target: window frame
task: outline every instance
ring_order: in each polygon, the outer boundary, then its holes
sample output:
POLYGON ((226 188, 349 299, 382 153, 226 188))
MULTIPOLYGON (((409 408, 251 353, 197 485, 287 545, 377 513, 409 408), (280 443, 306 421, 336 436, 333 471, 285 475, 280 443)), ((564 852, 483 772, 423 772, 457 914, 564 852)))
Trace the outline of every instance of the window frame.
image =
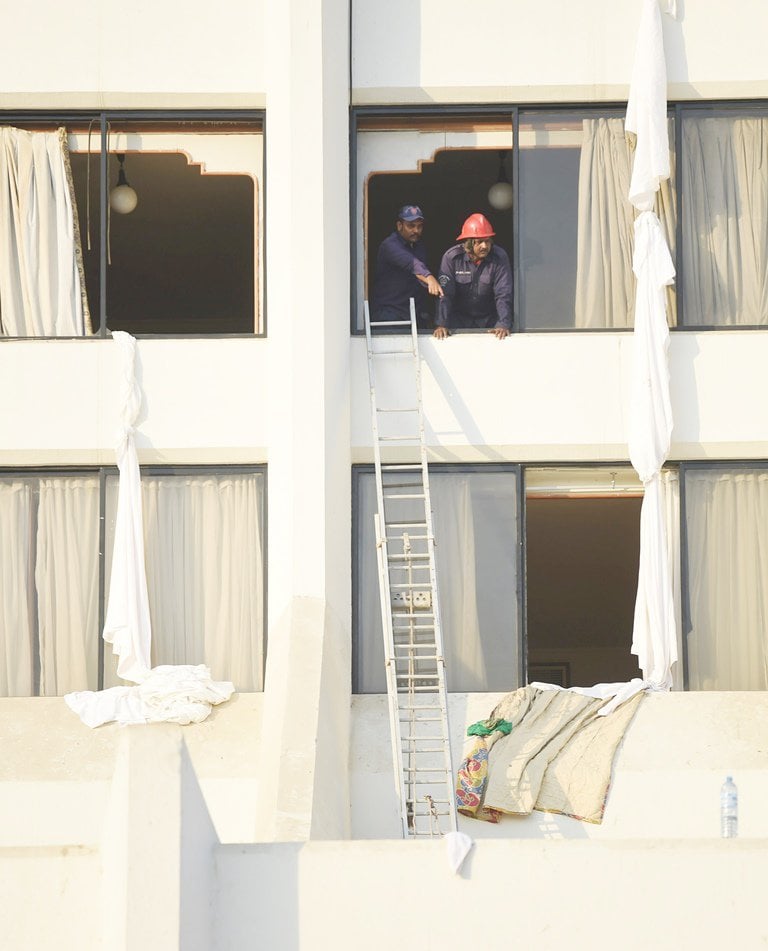
POLYGON ((681 600, 681 636, 683 652, 682 662, 683 666, 683 689, 690 692, 688 639, 692 629, 691 597, 689 567, 689 542, 687 524, 687 498, 686 477, 689 472, 718 470, 723 471, 735 471, 749 469, 762 469, 768 472, 768 458, 750 459, 739 458, 734 460, 720 459, 687 461, 679 463, 680 516, 681 600))
MULTIPOLYGON (((0 467, 0 479, 12 478, 95 477, 99 479, 98 601, 97 611, 98 621, 98 690, 104 689, 105 643, 102 634, 104 627, 107 591, 105 542, 106 538, 106 484, 109 477, 118 478, 120 473, 116 465, 108 466, 0 467)), ((216 465, 144 465, 140 467, 140 476, 222 476, 242 474, 261 474, 263 488, 261 502, 262 548, 262 588, 263 596, 262 615, 263 619, 262 644, 264 663, 262 680, 265 674, 268 645, 268 549, 269 545, 268 524, 268 468, 266 464, 239 464, 233 465, 220 464, 216 465)))
POLYGON ((262 250, 263 273, 260 277, 260 294, 254 298, 254 331, 243 333, 133 333, 137 339, 194 339, 259 338, 267 336, 267 249, 266 232, 267 182, 266 113, 265 109, 237 110, 32 110, 22 111, 0 110, 0 126, 35 122, 56 124, 79 123, 93 123, 94 134, 99 135, 99 289, 98 307, 92 307, 93 334, 73 337, 67 336, 0 337, 0 342, 7 340, 88 340, 109 338, 111 333, 107 327, 107 211, 109 191, 107 137, 109 123, 118 121, 131 122, 240 121, 260 124, 263 143, 263 157, 261 173, 261 199, 262 221, 254 220, 254 242, 261 242, 262 250))
MULTIPOLYGON (((363 221, 362 196, 357 194, 358 138, 361 123, 370 118, 389 118, 395 121, 419 116, 446 119, 509 113, 513 122, 512 181, 515 196, 513 207, 513 240, 510 252, 514 284, 512 333, 538 334, 559 333, 632 333, 634 328, 528 328, 522 325, 520 293, 520 204, 519 135, 520 117, 551 114, 593 115, 619 111, 625 114, 627 102, 607 101, 603 103, 589 102, 510 103, 462 105, 438 104, 414 106, 369 105, 350 108, 350 305, 350 336, 361 336, 365 333, 357 324, 362 302, 357 300, 357 283, 359 223, 363 221)), ((688 117, 714 112, 738 112, 764 113, 768 119, 768 99, 671 101, 667 106, 668 117, 674 119, 674 148, 677 161, 673 185, 677 203, 675 270, 676 312, 671 332, 750 331, 768 329, 765 325, 720 325, 686 324, 683 284, 683 208, 685 200, 682 190, 682 122, 688 117)), ((474 332, 462 329, 461 335, 474 332)))
MULTIPOLYGON (((431 476, 439 472, 475 474, 503 472, 515 479, 517 493, 515 514, 518 526, 517 553, 517 568, 515 586, 518 609, 517 624, 519 634, 517 676, 521 685, 526 681, 527 659, 527 638, 524 626, 526 617, 525 602, 524 537, 524 465, 514 462, 494 463, 442 463, 430 464, 429 471, 431 476)), ((360 681, 359 669, 361 648, 359 599, 360 593, 360 571, 361 548, 359 543, 361 520, 361 477, 375 474, 375 466, 371 462, 352 465, 351 572, 352 593, 351 618, 351 693, 363 695, 359 689, 360 681)))

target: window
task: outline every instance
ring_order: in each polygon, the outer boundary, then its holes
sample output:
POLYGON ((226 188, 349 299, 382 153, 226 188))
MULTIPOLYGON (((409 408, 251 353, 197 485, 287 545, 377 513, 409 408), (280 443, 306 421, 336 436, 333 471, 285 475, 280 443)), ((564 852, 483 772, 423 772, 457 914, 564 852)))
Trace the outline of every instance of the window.
POLYGON ((262 193, 263 139, 261 118, 209 116, 165 118, 103 113, 89 118, 44 121, 23 117, 0 128, 5 148, 0 163, 0 181, 13 175, 14 163, 27 162, 36 172, 27 188, 15 188, 12 206, 4 210, 0 196, 0 220, 7 223, 5 260, 0 263, 0 332, 5 336, 77 336, 123 329, 135 334, 251 334, 260 330, 262 254, 262 193), (42 255, 44 271, 26 270, 23 261, 33 247, 42 255), (73 299, 71 319, 63 320, 60 315, 62 295, 73 299), (53 195, 44 185, 46 174, 60 184, 53 195), (20 214, 12 213, 18 199, 20 214))
MULTIPOLYGON (((642 485, 628 466, 538 468, 485 464, 470 466, 439 465, 430 467, 430 484, 435 524, 437 569, 448 687, 452 691, 508 691, 526 682, 541 681, 572 687, 628 680, 639 673, 631 648, 638 565, 642 485)), ((376 504, 374 474, 368 466, 355 469, 354 552, 355 563, 353 625, 355 650, 353 689, 358 692, 386 692, 373 516, 376 504)), ((664 491, 669 503, 669 527, 675 536, 680 514, 676 504, 677 473, 665 473, 664 491)))
MULTIPOLYGON (((430 484, 437 546, 436 561, 448 686, 451 691, 507 690, 520 684, 522 655, 520 650, 521 568, 519 557, 520 510, 519 473, 516 467, 463 467, 442 466, 430 468, 430 484)), ((368 466, 355 469, 354 552, 356 571, 353 617, 355 636, 354 691, 385 693, 384 657, 373 519, 376 505, 374 473, 368 466)), ((402 518, 410 518, 403 503, 402 518)))
MULTIPOLYGON (((522 329, 530 330, 565 329, 628 329, 634 325, 635 280, 632 268, 635 210, 627 199, 632 170, 632 148, 621 113, 571 113, 521 113, 519 120, 519 225, 520 229, 519 292, 522 329)), ((659 191, 655 207, 674 255, 676 222, 673 183, 667 180, 659 191)), ((671 324, 675 318, 674 288, 668 289, 667 311, 671 324)), ((673 127, 670 121, 669 138, 674 143, 673 127)))
MULTIPOLYGON (((373 108, 355 109, 357 144, 353 190, 355 258, 353 328, 362 328, 361 301, 372 296, 377 248, 393 227, 397 208, 411 202, 424 208, 427 264, 434 273, 445 250, 454 244, 463 219, 475 210, 488 215, 497 233, 497 242, 510 254, 515 281, 515 329, 527 331, 629 329, 633 324, 634 291, 631 267, 634 211, 625 200, 631 172, 633 142, 623 131, 624 107, 591 109, 581 107, 543 108, 508 106, 491 112, 479 107, 449 107, 397 115, 373 108), (500 163, 513 185, 515 200, 511 208, 493 209, 488 191, 499 177, 500 163)), ((671 178, 659 191, 656 207, 679 271, 676 285, 666 290, 669 324, 689 328, 760 328, 768 325, 768 232, 765 209, 768 205, 768 107, 765 102, 672 105, 670 111, 671 178)))
MULTIPOLYGON (((394 230, 397 210, 406 204, 417 204, 425 214, 424 240, 428 267, 437 276, 442 254, 455 243, 463 221, 474 212, 482 212, 490 216, 495 229, 497 243, 512 255, 512 215, 510 211, 494 213, 488 203, 487 191, 498 178, 500 150, 505 153, 505 165, 512 174, 512 122, 510 113, 488 116, 367 117, 359 120, 356 180, 357 220, 362 226, 355 233, 357 269, 355 280, 357 330, 363 327, 362 300, 371 298, 375 278, 376 256, 379 245, 394 230)), ((434 301, 427 305, 433 317, 434 301)))
MULTIPOLYGON (((73 690, 98 689, 102 664, 104 686, 117 684, 114 659, 110 652, 100 661, 103 643, 99 637, 104 615, 103 592, 108 591, 118 476, 111 471, 0 474, 0 543, 4 555, 0 569, 0 696, 57 696, 73 690), (106 560, 99 558, 99 522, 104 512, 106 526, 106 560)), ((264 622, 264 470, 166 470, 142 469, 145 554, 153 635, 152 664, 206 663, 215 679, 232 680, 239 691, 262 690, 264 622)))
POLYGON ((768 326, 768 125, 766 109, 746 111, 742 105, 737 111, 713 108, 683 111, 682 119, 683 259, 682 273, 685 324, 691 326, 768 326))
POLYGON ((684 629, 689 689, 698 690, 768 690, 768 464, 687 465, 683 467, 684 554, 687 567, 686 616, 684 629))
POLYGON ((618 466, 609 468, 526 469, 526 579, 527 655, 529 681, 555 682, 564 687, 626 681, 641 674, 631 650, 639 558, 642 486, 632 468, 618 466))

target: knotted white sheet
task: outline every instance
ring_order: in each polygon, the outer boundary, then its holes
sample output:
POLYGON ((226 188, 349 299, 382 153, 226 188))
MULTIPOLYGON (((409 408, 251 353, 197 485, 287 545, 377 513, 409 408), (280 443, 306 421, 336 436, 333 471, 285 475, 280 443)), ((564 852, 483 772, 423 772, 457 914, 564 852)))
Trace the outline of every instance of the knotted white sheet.
MULTIPOLYGON (((669 689, 672 685, 671 666, 677 659, 677 640, 673 590, 667 555, 668 545, 659 472, 669 452, 673 423, 669 387, 668 353, 669 337, 664 288, 673 282, 675 271, 663 231, 653 208, 654 194, 670 173, 666 93, 666 72, 659 0, 644 0, 625 127, 638 135, 629 198, 640 213, 635 222, 633 269, 637 279, 629 441, 630 459, 645 487, 641 516, 638 585, 634 618, 632 651, 638 658, 646 686, 656 689, 669 689)), ((674 1, 660 0, 665 10, 675 16, 674 1)))
POLYGON ((123 375, 121 389, 121 427, 116 449, 119 474, 117 513, 108 606, 103 635, 118 657, 118 675, 138 686, 120 686, 101 691, 81 691, 68 694, 64 699, 88 726, 94 727, 113 720, 124 724, 168 721, 184 724, 204 720, 210 712, 211 706, 226 701, 235 690, 231 682, 213 682, 205 665, 160 666, 151 670, 151 627, 144 558, 143 524, 140 473, 135 445, 134 432, 141 406, 141 392, 135 374, 136 339, 124 332, 113 332, 113 338, 120 350, 123 375))

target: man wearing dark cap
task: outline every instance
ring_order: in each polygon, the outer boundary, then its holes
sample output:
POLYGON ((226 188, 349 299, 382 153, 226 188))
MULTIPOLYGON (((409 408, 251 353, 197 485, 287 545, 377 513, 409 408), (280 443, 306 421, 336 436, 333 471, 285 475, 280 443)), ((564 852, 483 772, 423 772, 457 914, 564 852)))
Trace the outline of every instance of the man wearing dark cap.
POLYGON ((399 211, 394 231, 385 239, 379 247, 372 301, 372 321, 389 321, 408 320, 410 316, 410 298, 414 298, 420 328, 426 328, 428 321, 426 313, 429 294, 440 298, 444 294, 439 283, 426 265, 426 250, 421 240, 424 224, 424 215, 417 205, 405 205, 399 211))

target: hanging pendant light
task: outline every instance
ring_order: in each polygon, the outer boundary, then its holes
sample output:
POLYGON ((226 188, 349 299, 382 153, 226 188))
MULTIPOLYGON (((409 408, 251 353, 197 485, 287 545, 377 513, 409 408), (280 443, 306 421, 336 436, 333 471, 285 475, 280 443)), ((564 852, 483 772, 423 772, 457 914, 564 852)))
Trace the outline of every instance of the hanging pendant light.
POLYGON ((115 212, 121 214, 128 214, 134 211, 138 203, 138 197, 136 191, 131 187, 126 178, 124 166, 125 158, 125 154, 118 154, 117 157, 120 165, 117 182, 116 186, 110 191, 109 200, 110 208, 115 212))
POLYGON ((504 161, 508 150, 499 150, 499 169, 497 182, 491 186, 488 192, 488 200, 490 205, 496 210, 503 211, 511 208, 514 200, 514 190, 507 178, 504 161))

